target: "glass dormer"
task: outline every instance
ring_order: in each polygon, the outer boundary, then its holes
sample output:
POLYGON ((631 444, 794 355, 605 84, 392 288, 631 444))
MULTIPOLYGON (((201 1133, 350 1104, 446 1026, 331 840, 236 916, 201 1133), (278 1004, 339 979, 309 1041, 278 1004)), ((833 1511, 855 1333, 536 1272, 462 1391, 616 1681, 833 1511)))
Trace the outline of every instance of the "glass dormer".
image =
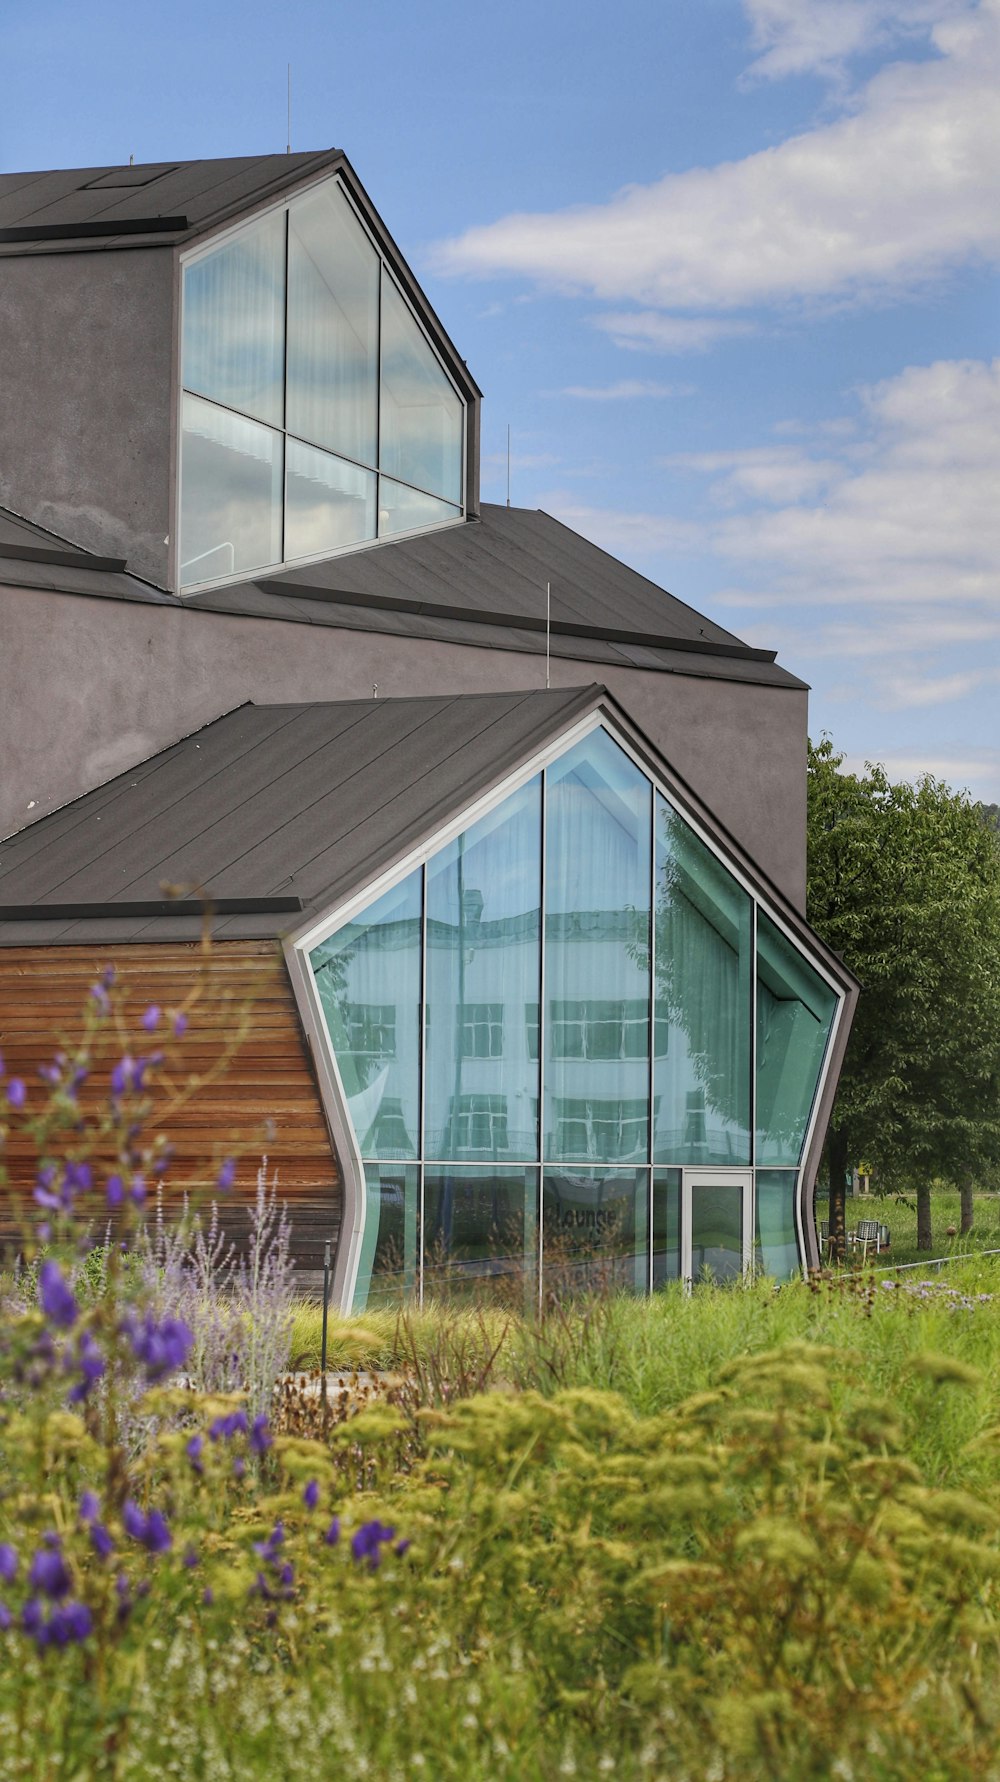
POLYGON ((178 582, 183 590, 455 522, 463 517, 466 404, 338 178, 331 178, 187 259, 183 266, 182 389, 178 582))

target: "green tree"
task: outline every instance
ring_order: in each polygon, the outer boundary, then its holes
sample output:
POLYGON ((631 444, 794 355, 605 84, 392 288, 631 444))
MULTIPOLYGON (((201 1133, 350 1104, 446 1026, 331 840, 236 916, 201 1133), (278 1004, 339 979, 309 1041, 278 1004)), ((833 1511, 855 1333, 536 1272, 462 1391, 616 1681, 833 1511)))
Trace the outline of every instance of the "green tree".
POLYGON ((830 1226, 835 1253, 843 1255, 845 1236, 845 1181, 848 1165, 861 1156, 871 1160, 884 1184, 916 1183, 919 1248, 931 1247, 930 1181, 937 1174, 958 1182, 963 1192, 963 1231, 972 1223, 972 1183, 979 1169, 1000 1153, 1000 842, 970 800, 927 775, 914 785, 890 783, 883 768, 869 764, 863 776, 846 773, 828 738, 810 747, 808 915, 814 927, 856 973, 863 986, 829 1130, 830 1226))

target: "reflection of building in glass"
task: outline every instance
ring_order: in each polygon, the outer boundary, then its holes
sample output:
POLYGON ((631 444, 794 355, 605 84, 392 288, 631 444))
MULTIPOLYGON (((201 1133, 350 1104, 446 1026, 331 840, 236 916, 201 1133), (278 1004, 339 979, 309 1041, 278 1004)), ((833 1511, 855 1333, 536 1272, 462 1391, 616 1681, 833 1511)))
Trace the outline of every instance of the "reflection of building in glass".
POLYGON ((656 1253, 660 1278, 681 1272, 681 1228, 668 1232, 658 1203, 677 1191, 676 1172, 705 1165, 724 1172, 699 1195, 690 1233, 691 1268, 708 1267, 719 1278, 743 1269, 744 1190, 724 1173, 769 1164, 757 1239, 765 1265, 784 1274, 800 1264, 794 1214, 799 1166, 839 997, 607 729, 597 727, 436 852, 431 838, 426 860, 313 948, 311 961, 358 1149, 367 1164, 367 1199, 354 1296, 395 1292, 401 1279, 481 1281, 522 1270, 535 1280, 536 1218, 512 1214, 506 1176, 468 1166, 522 1163, 526 1205, 541 1200, 541 1263, 581 1280, 648 1286, 656 1253), (400 1194, 411 1197, 409 1254, 400 1245, 400 1194), (405 1156, 417 1165, 405 1178, 380 1166, 405 1156), (432 1218, 425 1195, 428 1171, 436 1184, 432 1218))

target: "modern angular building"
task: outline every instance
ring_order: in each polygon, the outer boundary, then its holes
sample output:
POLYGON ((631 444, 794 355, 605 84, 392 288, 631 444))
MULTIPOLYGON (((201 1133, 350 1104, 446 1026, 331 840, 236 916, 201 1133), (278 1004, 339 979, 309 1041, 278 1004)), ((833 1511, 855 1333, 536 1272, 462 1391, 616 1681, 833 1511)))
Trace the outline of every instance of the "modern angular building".
POLYGON ((0 1049, 30 1070, 108 958, 137 997, 166 1002, 199 971, 199 898, 168 899, 164 886, 200 887, 213 898, 215 973, 201 1008, 205 1050, 223 1040, 234 997, 253 981, 257 1013, 225 1087, 209 1082, 180 1125, 177 1167, 226 1142, 229 1124, 264 1119, 306 1267, 327 1235, 337 1239, 336 1288, 345 1307, 441 1285, 482 1294, 600 1280, 645 1292, 669 1278, 736 1277, 757 1264, 781 1279, 818 1260, 811 1193, 857 985, 804 922, 806 687, 765 651, 752 648, 545 515, 479 502, 479 391, 342 153, 330 153, 0 177, 0 742, 0 1049))

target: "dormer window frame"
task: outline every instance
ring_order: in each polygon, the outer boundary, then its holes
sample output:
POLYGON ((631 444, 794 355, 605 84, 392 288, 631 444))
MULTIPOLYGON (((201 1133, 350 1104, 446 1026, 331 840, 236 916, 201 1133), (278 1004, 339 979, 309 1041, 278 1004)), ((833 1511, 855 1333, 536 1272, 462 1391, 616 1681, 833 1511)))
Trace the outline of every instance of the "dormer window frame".
POLYGON ((466 523, 477 503, 470 447, 474 444, 478 392, 471 379, 464 385, 411 295, 412 278, 402 260, 388 248, 371 223, 342 169, 324 172, 178 254, 176 420, 171 583, 177 595, 184 598, 369 549, 400 540, 439 532, 466 523), (375 464, 353 458, 291 430, 288 424, 289 294, 290 215, 297 203, 335 185, 376 258, 378 272, 376 313, 375 464), (284 263, 282 288, 281 425, 262 420, 247 411, 191 388, 185 382, 185 296, 187 271, 278 215, 283 218, 284 263), (193 581, 183 580, 182 529, 185 398, 197 401, 280 440, 280 554, 263 563, 226 569, 223 573, 193 581), (459 405, 461 432, 459 446, 460 498, 457 502, 393 473, 382 461, 383 357, 384 293, 387 281, 447 382, 459 405), (349 470, 374 481, 375 534, 293 556, 288 555, 288 441, 344 465, 349 470), (380 532, 383 482, 428 501, 456 509, 453 517, 380 532))

